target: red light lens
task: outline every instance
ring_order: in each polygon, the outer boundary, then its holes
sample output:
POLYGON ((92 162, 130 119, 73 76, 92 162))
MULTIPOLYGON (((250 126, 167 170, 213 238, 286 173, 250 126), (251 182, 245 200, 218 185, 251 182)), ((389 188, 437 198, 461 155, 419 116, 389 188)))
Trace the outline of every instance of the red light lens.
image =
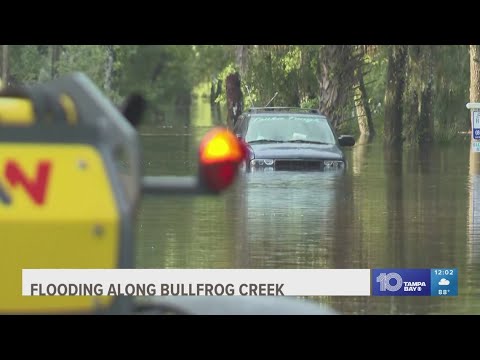
POLYGON ((232 132, 225 128, 215 128, 208 133, 203 139, 200 146, 200 175, 205 185, 210 189, 214 191, 220 191, 231 185, 235 179, 239 166, 246 156, 246 149, 243 143, 240 142, 232 132))

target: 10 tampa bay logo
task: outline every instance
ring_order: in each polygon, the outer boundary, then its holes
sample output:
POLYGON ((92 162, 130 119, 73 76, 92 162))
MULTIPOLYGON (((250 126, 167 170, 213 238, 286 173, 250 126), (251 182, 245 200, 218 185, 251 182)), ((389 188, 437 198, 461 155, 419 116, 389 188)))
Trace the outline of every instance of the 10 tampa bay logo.
POLYGON ((3 205, 10 206, 14 201, 13 191, 18 188, 24 190, 34 205, 41 206, 45 204, 46 197, 51 170, 52 165, 50 161, 37 161, 33 176, 28 176, 26 171, 16 160, 8 160, 2 166, 0 163, 0 206, 3 205), (9 185, 8 190, 6 185, 9 185))
POLYGON ((375 296, 430 296, 431 292, 430 287, 431 289, 430 269, 372 269, 372 294, 375 296))

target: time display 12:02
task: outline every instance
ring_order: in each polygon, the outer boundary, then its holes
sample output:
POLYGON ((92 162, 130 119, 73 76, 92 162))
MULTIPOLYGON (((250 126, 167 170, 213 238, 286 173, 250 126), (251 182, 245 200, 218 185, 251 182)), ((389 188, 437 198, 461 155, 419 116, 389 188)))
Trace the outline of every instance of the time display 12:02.
POLYGON ((434 271, 435 275, 452 275, 454 274, 454 270, 452 269, 437 269, 435 270, 434 271))

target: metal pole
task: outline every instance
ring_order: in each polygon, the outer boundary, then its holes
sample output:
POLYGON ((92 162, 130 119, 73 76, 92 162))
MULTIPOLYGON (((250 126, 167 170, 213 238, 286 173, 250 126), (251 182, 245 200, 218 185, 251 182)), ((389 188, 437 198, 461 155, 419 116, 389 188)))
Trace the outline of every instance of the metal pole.
POLYGON ((174 176, 147 176, 142 178, 142 191, 144 194, 163 195, 190 195, 195 194, 199 195, 203 194, 207 195, 216 193, 207 189, 206 187, 202 186, 198 178, 193 176, 189 177, 185 176, 178 177, 174 176))

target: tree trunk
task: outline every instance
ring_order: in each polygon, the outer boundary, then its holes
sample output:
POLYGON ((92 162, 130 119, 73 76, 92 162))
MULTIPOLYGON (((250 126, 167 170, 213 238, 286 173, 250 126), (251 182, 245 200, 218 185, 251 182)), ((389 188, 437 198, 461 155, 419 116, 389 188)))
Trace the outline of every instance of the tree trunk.
POLYGON ((241 82, 239 72, 234 73, 229 75, 226 79, 226 84, 227 106, 228 110, 227 121, 230 126, 234 126, 238 118, 241 114, 243 110, 243 94, 241 88, 241 82))
POLYGON ((392 45, 389 49, 388 59, 386 91, 385 97, 384 130, 385 142, 388 144, 398 144, 402 143, 402 133, 403 129, 402 122, 402 114, 403 108, 402 103, 405 84, 406 47, 405 45, 392 45))
POLYGON ((347 105, 347 101, 352 94, 350 93, 355 82, 354 70, 360 66, 360 62, 358 57, 354 56, 354 46, 348 45, 327 45, 322 47, 319 53, 319 66, 317 70, 317 77, 319 84, 319 111, 329 118, 333 126, 337 129, 343 117, 343 113, 347 105))
POLYGON ((8 86, 9 75, 8 70, 8 45, 3 45, 2 48, 2 81, 4 82, 4 86, 8 86))
POLYGON ((211 109, 213 121, 214 125, 221 125, 223 122, 221 114, 221 108, 219 103, 215 102, 215 100, 221 95, 222 91, 222 83, 223 83, 221 79, 217 79, 216 81, 212 82, 211 95, 211 109))
POLYGON ((408 61, 405 96, 405 106, 408 106, 404 114, 405 123, 404 128, 407 141, 416 144, 430 143, 433 139, 433 92, 434 78, 433 47, 429 45, 412 45, 408 47, 408 61))
POLYGON ((212 107, 215 103, 216 96, 215 95, 215 81, 212 80, 211 82, 210 97, 210 103, 212 107))
POLYGON ((222 87, 223 83, 221 79, 217 79, 217 85, 215 95, 215 100, 221 95, 222 91, 222 87))
POLYGON ((108 94, 112 89, 113 79, 114 75, 114 71, 115 51, 113 45, 106 45, 106 51, 105 72, 104 89, 108 94))
POLYGON ((419 109, 420 108, 419 101, 420 86, 419 88, 418 84, 420 81, 420 72, 417 68, 421 67, 420 45, 409 45, 406 49, 407 53, 406 57, 405 74, 405 86, 403 98, 403 110, 402 114, 403 122, 402 126, 405 139, 410 143, 418 143, 419 109))
POLYGON ((58 73, 57 65, 60 58, 61 50, 61 46, 63 45, 51 45, 51 78, 53 79, 57 77, 58 73))
POLYGON ((213 106, 216 105, 216 100, 220 95, 222 91, 222 80, 220 79, 216 79, 211 82, 210 100, 210 104, 213 106))
MULTIPOLYGON (((274 88, 274 83, 273 64, 271 50, 270 46, 268 46, 266 55, 265 60, 266 82, 265 87, 266 91, 261 98, 264 102, 265 105, 273 98, 276 91, 274 88)), ((275 100, 272 100, 269 105, 269 107, 275 107, 275 100)))
MULTIPOLYGON (((480 102, 480 45, 470 45, 470 102, 480 102)), ((469 119, 468 128, 471 128, 471 122, 469 119)))
POLYGON ((212 121, 213 125, 217 126, 224 125, 224 121, 222 118, 221 113, 221 109, 220 104, 216 103, 211 106, 212 121))
POLYGON ((357 86, 355 89, 355 104, 357 116, 360 132, 362 135, 373 136, 375 133, 371 111, 368 102, 368 96, 366 90, 364 82, 362 69, 357 69, 356 72, 357 82, 357 86))
POLYGON ((236 45, 235 47, 236 63, 237 67, 239 70, 240 77, 244 77, 247 70, 247 59, 248 45, 236 45))
POLYGON ((423 86, 421 94, 420 104, 419 125, 419 135, 418 140, 420 144, 428 143, 433 141, 434 130, 433 117, 433 64, 430 59, 426 65, 428 67, 424 70, 426 71, 427 81, 423 86))
MULTIPOLYGON (((419 111, 420 105, 419 100, 419 96, 416 89, 408 89, 408 84, 407 87, 406 94, 404 97, 404 102, 403 106, 405 110, 404 110, 402 114, 403 120, 403 126, 405 137, 410 143, 418 143, 419 129, 419 111)), ((407 75, 407 80, 409 77, 407 75)))
POLYGON ((470 45, 470 102, 480 102, 480 45, 470 45))

